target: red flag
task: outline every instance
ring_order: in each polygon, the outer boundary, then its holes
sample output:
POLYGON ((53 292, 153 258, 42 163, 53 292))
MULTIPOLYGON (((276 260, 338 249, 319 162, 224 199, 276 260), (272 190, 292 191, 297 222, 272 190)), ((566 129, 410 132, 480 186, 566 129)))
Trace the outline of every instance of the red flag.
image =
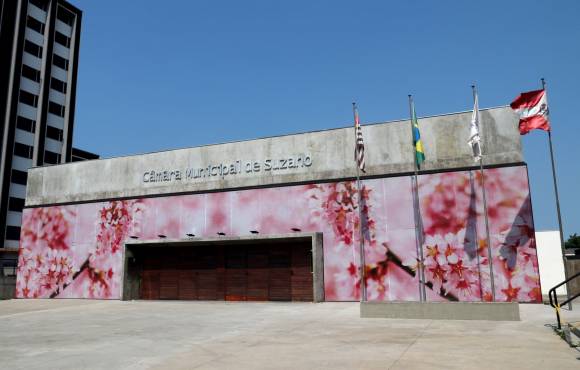
POLYGON ((550 131, 549 114, 547 99, 545 90, 539 90, 521 93, 510 105, 513 110, 520 115, 519 128, 520 134, 523 135, 535 129, 540 129, 546 131, 550 131))

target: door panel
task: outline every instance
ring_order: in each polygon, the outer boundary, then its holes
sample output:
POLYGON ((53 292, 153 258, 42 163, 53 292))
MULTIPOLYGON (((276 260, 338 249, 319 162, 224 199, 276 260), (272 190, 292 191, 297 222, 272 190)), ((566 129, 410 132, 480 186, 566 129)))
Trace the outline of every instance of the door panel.
POLYGON ((300 244, 292 247, 292 272, 291 276, 292 296, 292 301, 313 301, 313 276, 311 272, 312 270, 312 256, 310 244, 300 244))
POLYGON ((217 270, 218 264, 218 260, 216 251, 206 247, 204 247, 199 249, 195 259, 194 264, 197 280, 197 285, 198 299, 203 300, 219 300, 223 299, 223 295, 218 297, 218 274, 217 270))
POLYGON ((246 266, 246 248, 242 246, 232 246, 225 249, 225 300, 232 301, 246 301, 246 296, 247 275, 246 266))
POLYGON ((178 299, 178 280, 179 272, 174 268, 172 269, 168 268, 161 271, 159 276, 160 288, 159 299, 178 299))
POLYGON ((159 299, 159 272, 157 271, 146 270, 142 272, 141 287, 141 298, 144 299, 155 300, 159 299))
POLYGON ((179 253, 179 260, 178 295, 178 299, 183 300, 197 300, 197 277, 194 268, 195 250, 191 248, 180 248, 182 249, 179 253))
POLYGON ((151 250, 145 250, 142 256, 143 260, 143 270, 141 276, 141 294, 140 294, 143 299, 148 299, 155 300, 159 299, 160 283, 160 278, 159 273, 161 269, 161 263, 153 254, 152 256, 151 250))
POLYGON ((269 280, 268 278, 269 286, 269 300, 278 301, 291 301, 291 256, 289 248, 286 246, 272 246, 269 255, 269 280))
POLYGON ((160 299, 178 299, 178 280, 179 274, 177 268, 178 257, 176 254, 177 250, 174 248, 168 248, 166 249, 158 249, 155 254, 161 261, 162 268, 160 271, 159 283, 160 281, 160 299))
POLYGON ((269 268, 269 262, 267 246, 249 246, 247 250, 247 301, 268 301, 269 268))

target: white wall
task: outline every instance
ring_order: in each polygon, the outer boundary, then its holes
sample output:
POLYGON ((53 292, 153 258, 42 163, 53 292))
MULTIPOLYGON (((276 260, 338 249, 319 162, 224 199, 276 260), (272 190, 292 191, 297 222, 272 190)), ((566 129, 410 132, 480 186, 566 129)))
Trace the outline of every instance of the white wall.
MULTIPOLYGON (((540 231, 535 233, 539 267, 540 278, 541 282, 542 294, 547 295, 549 290, 554 286, 565 280, 564 266, 562 257, 561 246, 559 231, 540 231)), ((557 289, 557 295, 566 295, 566 290, 565 285, 557 289)))

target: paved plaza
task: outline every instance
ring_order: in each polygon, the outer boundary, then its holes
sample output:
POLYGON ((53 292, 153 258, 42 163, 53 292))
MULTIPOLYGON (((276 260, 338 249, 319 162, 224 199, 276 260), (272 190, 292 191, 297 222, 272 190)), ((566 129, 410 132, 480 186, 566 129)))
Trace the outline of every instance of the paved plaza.
MULTIPOLYGON (((385 319, 360 319, 358 303, 245 303, 154 301, 26 300, 0 301, 0 357, 3 369, 329 369, 424 369, 428 368, 465 369, 580 369, 580 352, 570 347, 545 324, 554 323, 554 315, 550 307, 541 305, 520 305, 522 322, 401 320, 385 319)), ((580 311, 563 313, 569 320, 580 319, 580 311)))

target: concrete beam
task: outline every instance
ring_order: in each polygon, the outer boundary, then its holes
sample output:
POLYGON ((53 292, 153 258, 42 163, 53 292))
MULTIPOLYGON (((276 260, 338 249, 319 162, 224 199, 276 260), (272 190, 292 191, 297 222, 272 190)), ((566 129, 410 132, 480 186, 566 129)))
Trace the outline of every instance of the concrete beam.
MULTIPOLYGON (((337 180, 357 177, 353 158, 354 148, 354 129, 350 127, 304 133, 130 156, 70 163, 54 166, 40 167, 29 170, 26 201, 26 206, 34 206, 159 195, 228 190, 232 189, 337 180)), ((471 111, 418 119, 427 158, 421 170, 434 171, 470 167, 475 166, 468 142, 471 111)), ((410 120, 400 120, 392 122, 363 125, 366 161, 366 176, 380 176, 410 173, 414 170, 414 162, 410 120)), ((523 162, 517 117, 510 108, 481 109, 481 129, 486 165, 501 165, 523 162)))

